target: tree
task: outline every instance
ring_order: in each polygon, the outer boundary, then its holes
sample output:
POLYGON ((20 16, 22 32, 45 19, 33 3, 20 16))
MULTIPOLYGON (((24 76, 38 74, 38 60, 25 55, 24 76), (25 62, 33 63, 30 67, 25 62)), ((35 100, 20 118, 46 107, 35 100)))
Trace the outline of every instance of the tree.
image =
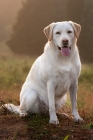
POLYGON ((80 52, 81 60, 84 62, 93 62, 93 53, 92 55, 93 49, 92 45, 93 43, 92 35, 93 33, 93 9, 92 11, 93 7, 93 2, 92 0, 88 1, 90 0, 77 0, 79 1, 72 0, 68 1, 70 0, 68 0, 67 3, 67 18, 68 20, 72 20, 80 24, 81 24, 82 28, 80 38, 78 44, 80 52))
POLYGON ((82 31, 80 43, 81 45, 81 51, 82 57, 84 62, 93 62, 93 52, 92 54, 93 50, 93 44, 92 46, 93 42, 93 36, 92 38, 93 32, 93 2, 92 0, 88 1, 89 0, 83 0, 83 4, 84 4, 82 17, 81 21, 82 27, 82 31))
POLYGON ((8 46, 12 49, 12 51, 19 54, 24 54, 33 55, 41 54, 43 50, 44 45, 46 42, 47 41, 45 37, 44 38, 43 29, 45 27, 52 22, 65 20, 65 11, 66 1, 64 0, 52 0, 48 1, 44 0, 27 0, 24 4, 23 2, 23 7, 19 12, 17 18, 17 20, 13 28, 13 33, 10 38, 11 39, 7 41, 8 46))
POLYGON ((44 35, 43 32, 43 28, 45 27, 52 22, 68 20, 71 20, 80 24, 81 24, 82 28, 81 34, 79 40, 78 39, 78 44, 80 52, 81 60, 84 62, 93 62, 93 54, 92 56, 93 48, 92 46, 93 42, 92 36, 93 34, 93 12, 92 8, 93 2, 92 0, 76 0, 78 1, 72 0, 52 0, 48 1, 44 0, 27 0, 25 1, 27 2, 23 3, 23 7, 19 12, 17 18, 17 20, 13 28, 13 34, 11 35, 10 40, 7 41, 8 46, 13 50, 13 52, 20 54, 34 55, 41 54, 43 50, 44 44, 45 44, 47 40, 44 35))

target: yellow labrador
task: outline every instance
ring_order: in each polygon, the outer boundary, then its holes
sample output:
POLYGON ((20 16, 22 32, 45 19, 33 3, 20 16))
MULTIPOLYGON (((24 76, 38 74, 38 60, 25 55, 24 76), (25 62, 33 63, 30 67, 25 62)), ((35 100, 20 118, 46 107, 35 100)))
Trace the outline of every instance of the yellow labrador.
POLYGON ((40 113, 42 111, 49 110, 50 120, 49 122, 53 124, 58 124, 59 122, 56 113, 56 111, 60 109, 65 103, 67 98, 67 94, 66 94, 69 90, 71 99, 72 107, 72 114, 74 118, 75 121, 83 121, 83 120, 79 115, 77 108, 77 94, 78 78, 80 74, 81 66, 77 45, 77 40, 79 36, 81 30, 81 26, 78 24, 71 21, 68 22, 66 21, 63 22, 61 22, 53 23, 48 26, 44 28, 44 32, 47 38, 48 38, 48 42, 46 44, 44 49, 44 53, 39 57, 37 59, 34 63, 28 75, 24 84, 23 85, 20 95, 20 106, 16 106, 12 104, 5 104, 4 106, 11 111, 17 113, 21 116, 25 116, 28 112, 36 113, 40 113))

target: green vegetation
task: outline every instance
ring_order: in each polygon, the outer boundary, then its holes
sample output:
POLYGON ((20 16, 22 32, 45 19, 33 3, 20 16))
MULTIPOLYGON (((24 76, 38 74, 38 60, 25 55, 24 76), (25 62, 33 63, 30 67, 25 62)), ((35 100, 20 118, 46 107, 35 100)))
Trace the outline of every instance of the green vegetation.
MULTIPOLYGON (((48 140, 56 140, 54 139, 61 140, 68 140, 74 138, 74 140, 78 137, 80 140, 85 139, 92 138, 92 134, 91 131, 93 131, 93 102, 92 104, 93 98, 93 72, 92 74, 93 65, 83 65, 81 75, 79 79, 78 101, 78 104, 80 115, 84 118, 85 122, 84 124, 76 124, 72 121, 71 114, 71 109, 69 105, 65 106, 63 110, 61 111, 69 114, 69 119, 61 116, 58 116, 60 123, 59 125, 50 125, 49 122, 49 115, 47 114, 30 114, 26 117, 24 118, 20 118, 14 114, 10 113, 9 111, 4 108, 0 109, 0 123, 1 125, 0 130, 2 133, 0 136, 3 140, 3 138, 7 140, 15 139, 15 140, 23 138, 23 139, 28 140, 28 139, 35 140, 41 140, 39 139, 48 140), (84 109, 87 108, 88 106, 88 109, 84 109), (8 129, 7 127, 8 124, 8 129)), ((20 89, 22 85, 23 84, 32 64, 34 63, 35 58, 31 58, 24 56, 7 56, 9 57, 2 56, 0 59, 0 106, 5 102, 11 102, 18 105, 19 103, 19 95, 20 89)))
POLYGON ((34 58, 31 59, 27 57, 26 59, 26 56, 24 60, 24 57, 15 57, 11 56, 13 57, 2 57, 0 60, 0 70, 1 68, 0 73, 0 89, 5 90, 3 89, 8 89, 8 90, 12 88, 12 89, 17 88, 22 86, 23 82, 24 82, 27 75, 33 62, 34 62, 34 58))
MULTIPOLYGON (((26 77, 32 65, 35 60, 35 57, 32 58, 24 56, 13 56, 7 57, 3 56, 2 58, 1 56, 0 63, 0 87, 1 89, 5 89, 9 88, 7 89, 14 88, 16 86, 21 86, 25 80, 26 77)), ((79 86, 85 87, 89 90, 93 91, 93 65, 82 65, 82 69, 81 74, 79 78, 79 86), (88 86, 85 86, 86 85, 88 86)))
POLYGON ((93 83, 93 65, 88 65, 90 64, 87 65, 83 65, 82 67, 81 74, 79 80, 80 84, 83 84, 81 83, 85 84, 86 83, 92 85, 93 83))
MULTIPOLYGON (((30 69, 32 65, 35 60, 35 57, 33 58, 28 57, 24 56, 12 56, 8 57, 2 56, 0 60, 0 90, 2 91, 1 98, 3 95, 3 91, 12 92, 8 94, 5 94, 4 93, 4 98, 7 98, 7 100, 10 95, 12 99, 13 98, 16 99, 16 95, 18 100, 20 90, 23 84, 30 69), (17 93, 15 94, 14 92, 14 96, 13 96, 13 92, 16 90, 17 93), (8 98, 7 96, 8 95, 8 98)), ((78 104, 79 108, 83 108, 86 107, 93 108, 90 106, 90 102, 92 106, 93 104, 92 102, 93 98, 93 65, 82 65, 82 69, 81 74, 79 78, 78 96, 78 104)), ((68 104, 70 104, 70 102, 68 99, 68 104)))

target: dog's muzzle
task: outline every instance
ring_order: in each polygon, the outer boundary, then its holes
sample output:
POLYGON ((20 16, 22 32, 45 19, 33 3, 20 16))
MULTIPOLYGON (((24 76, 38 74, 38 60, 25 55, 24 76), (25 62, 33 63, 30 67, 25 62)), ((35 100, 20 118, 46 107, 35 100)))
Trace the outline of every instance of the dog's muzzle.
POLYGON ((68 46, 59 47, 58 45, 58 48, 64 56, 68 56, 70 54, 71 50, 71 46, 68 47, 68 46))

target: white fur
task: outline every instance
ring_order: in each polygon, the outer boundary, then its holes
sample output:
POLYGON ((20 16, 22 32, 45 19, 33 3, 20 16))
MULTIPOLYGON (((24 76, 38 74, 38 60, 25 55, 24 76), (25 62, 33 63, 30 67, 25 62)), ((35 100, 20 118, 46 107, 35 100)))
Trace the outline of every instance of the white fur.
POLYGON ((75 26, 79 27, 81 26, 77 24, 72 22, 56 22, 58 23, 53 23, 45 28, 44 31, 48 39, 48 41, 46 45, 45 46, 44 53, 39 57, 37 59, 34 63, 28 75, 24 84, 23 85, 20 95, 20 106, 15 106, 11 104, 5 104, 4 106, 10 110, 11 111, 17 113, 21 116, 23 115, 23 116, 27 114, 27 112, 33 112, 38 113, 45 110, 49 110, 50 118, 50 123, 58 124, 59 122, 56 113, 56 111, 60 109, 65 104, 67 96, 66 92, 70 91, 72 107, 72 113, 74 117, 74 118, 77 122, 78 120, 82 121, 82 119, 79 115, 77 109, 76 93, 77 91, 78 78, 80 73, 81 68, 81 64, 78 51, 76 44, 77 40, 77 38, 75 35, 76 31, 79 35, 79 32, 81 31, 75 30, 75 26), (68 39, 69 43, 70 46, 71 44, 71 52, 69 56, 63 56, 58 48, 58 46, 62 47, 63 46, 62 41, 64 39, 68 39), (68 30, 72 30, 71 34, 66 33, 68 30), (56 34, 56 32, 60 32, 60 34, 56 34))

